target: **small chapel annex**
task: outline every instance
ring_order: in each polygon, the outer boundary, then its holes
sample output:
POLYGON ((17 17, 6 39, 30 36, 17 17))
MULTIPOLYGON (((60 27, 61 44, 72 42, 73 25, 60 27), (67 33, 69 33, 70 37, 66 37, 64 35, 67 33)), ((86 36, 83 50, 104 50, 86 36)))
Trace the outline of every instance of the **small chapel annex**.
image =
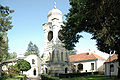
POLYGON ((97 54, 89 52, 85 52, 87 53, 82 53, 74 55, 69 56, 70 60, 70 61, 72 64, 72 72, 78 72, 82 73, 87 72, 85 73, 90 72, 98 72, 103 74, 104 72, 104 65, 103 65, 105 61, 106 60, 102 57, 97 55, 97 54))
POLYGON ((8 69, 12 64, 14 66, 17 62, 18 61, 23 59, 24 60, 28 61, 30 63, 31 67, 31 69, 27 71, 23 71, 23 75, 24 73, 28 78, 32 78, 30 77, 35 78, 39 77, 39 76, 41 73, 41 60, 37 55, 31 54, 32 55, 24 56, 18 56, 17 58, 6 60, 2 65, 2 71, 6 72, 7 73, 8 73, 8 69))

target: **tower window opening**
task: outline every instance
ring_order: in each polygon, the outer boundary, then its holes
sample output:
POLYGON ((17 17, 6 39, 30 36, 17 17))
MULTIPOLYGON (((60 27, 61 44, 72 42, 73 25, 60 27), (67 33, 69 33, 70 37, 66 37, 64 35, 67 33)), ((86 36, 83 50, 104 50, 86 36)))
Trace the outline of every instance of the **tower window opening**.
POLYGON ((63 52, 61 52, 61 61, 63 61, 63 52))
POLYGON ((32 60, 32 64, 35 64, 35 60, 33 58, 32 60))

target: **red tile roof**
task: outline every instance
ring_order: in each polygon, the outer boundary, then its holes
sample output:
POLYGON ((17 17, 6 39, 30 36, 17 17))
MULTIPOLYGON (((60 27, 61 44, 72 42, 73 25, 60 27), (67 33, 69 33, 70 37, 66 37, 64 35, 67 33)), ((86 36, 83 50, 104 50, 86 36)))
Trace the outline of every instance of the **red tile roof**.
POLYGON ((118 59, 118 55, 117 54, 113 54, 112 56, 107 59, 105 63, 107 62, 111 62, 117 60, 118 59))
POLYGON ((80 53, 82 54, 78 54, 69 56, 70 62, 82 61, 89 60, 100 59, 105 60, 105 59, 93 53, 80 53))

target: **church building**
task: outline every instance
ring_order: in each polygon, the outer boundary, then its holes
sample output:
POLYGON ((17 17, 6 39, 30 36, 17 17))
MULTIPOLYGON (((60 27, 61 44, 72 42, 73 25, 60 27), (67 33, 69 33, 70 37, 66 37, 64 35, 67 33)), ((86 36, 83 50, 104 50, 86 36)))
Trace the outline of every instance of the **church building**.
POLYGON ((69 73, 70 71, 70 66, 69 59, 68 50, 67 50, 62 46, 64 45, 61 41, 61 25, 63 25, 63 21, 62 20, 63 16, 61 11, 60 10, 56 8, 56 3, 54 3, 54 8, 51 10, 49 12, 47 18, 48 16, 48 23, 43 24, 44 34, 44 58, 43 56, 44 60, 43 59, 44 63, 43 61, 44 66, 43 64, 44 68, 43 66, 44 73, 45 73, 57 76, 61 73, 69 73))

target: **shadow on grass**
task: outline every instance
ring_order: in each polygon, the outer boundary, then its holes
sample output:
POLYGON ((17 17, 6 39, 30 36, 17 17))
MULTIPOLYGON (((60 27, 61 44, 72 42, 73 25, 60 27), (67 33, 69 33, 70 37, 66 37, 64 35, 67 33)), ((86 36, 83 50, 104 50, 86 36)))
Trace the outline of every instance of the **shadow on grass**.
POLYGON ((91 75, 89 76, 85 76, 79 77, 69 78, 65 78, 61 80, 116 80, 116 76, 112 76, 112 77, 104 75, 91 75))

